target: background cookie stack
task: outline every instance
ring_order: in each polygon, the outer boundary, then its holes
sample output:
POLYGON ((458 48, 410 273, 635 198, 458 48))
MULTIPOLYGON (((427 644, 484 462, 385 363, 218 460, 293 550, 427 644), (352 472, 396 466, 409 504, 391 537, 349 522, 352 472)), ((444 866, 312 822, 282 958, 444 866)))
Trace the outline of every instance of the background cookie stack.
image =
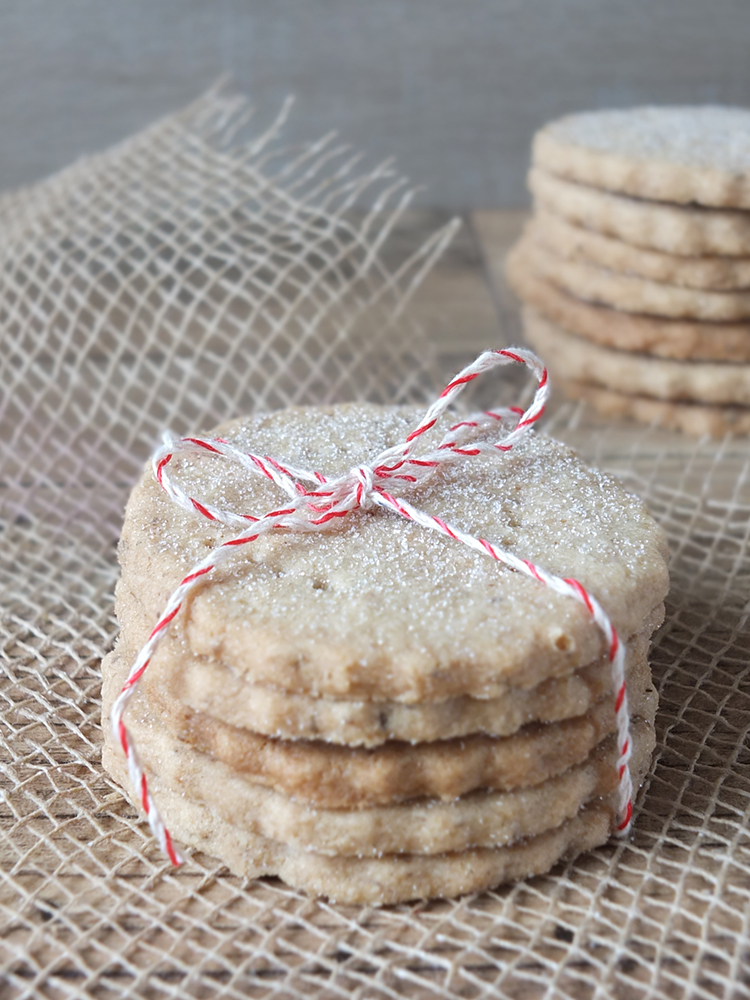
MULTIPOLYGON (((144 675, 125 717, 155 799, 175 839, 219 856, 236 872, 250 876, 277 874, 294 886, 344 902, 386 903, 463 893, 536 873, 607 840, 612 829, 617 778, 612 670, 602 637, 583 605, 454 542, 389 514, 357 511, 325 532, 266 535, 209 580, 174 621, 144 675)), ((451 466, 416 500, 421 508, 497 541, 560 574, 575 576, 602 599, 628 649, 626 667, 634 755, 631 764, 636 790, 650 761, 656 700, 647 659, 651 631, 661 622, 667 581, 664 536, 639 502, 556 441, 531 434, 498 461, 451 466)), ((122 574, 117 593, 119 645, 103 662, 104 763, 138 805, 120 745, 107 720, 110 707, 174 586, 206 551, 233 533, 172 503, 149 468, 130 499, 120 545, 122 574)), ((227 425, 220 432, 236 446, 307 468, 337 473, 405 438, 422 415, 414 409, 347 405, 325 409, 297 409, 227 425)), ((241 475, 206 454, 178 459, 174 474, 202 503, 258 515, 278 506, 278 491, 263 476, 241 475)))
POLYGON ((525 303, 524 324, 529 343, 540 352, 570 396, 588 399, 600 412, 658 422, 693 433, 750 432, 750 110, 706 106, 649 108, 577 114, 548 124, 535 135, 529 185, 534 197, 534 216, 507 261, 508 279, 525 303))

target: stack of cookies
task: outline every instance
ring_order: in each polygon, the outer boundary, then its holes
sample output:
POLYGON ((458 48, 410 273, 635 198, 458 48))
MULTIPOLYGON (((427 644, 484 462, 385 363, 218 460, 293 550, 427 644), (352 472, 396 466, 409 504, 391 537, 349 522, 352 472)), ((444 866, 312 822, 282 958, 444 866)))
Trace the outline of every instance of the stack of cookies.
MULTIPOLYGON (((605 841, 613 830, 617 780, 613 686, 603 637, 583 605, 458 543, 382 510, 359 510, 317 532, 265 534, 211 574, 172 621, 125 713, 155 800, 175 840, 218 856, 235 872, 249 876, 278 875, 293 886, 343 902, 380 904, 464 893, 539 872, 605 841)), ((447 466, 408 498, 419 508, 582 584, 602 602, 627 647, 626 670, 634 754, 630 764, 636 789, 646 772, 654 743, 655 696, 647 658, 650 635, 662 619, 667 580, 663 534, 636 498, 560 444, 530 432, 508 454, 447 466)), ((173 588, 210 549, 233 535, 229 529, 180 508, 161 490, 149 467, 130 498, 120 544, 121 571, 116 605, 121 631, 117 647, 104 661, 105 766, 138 805, 119 742, 110 731, 109 710, 173 588)), ((330 475, 341 474, 405 439, 422 417, 417 409, 351 404, 325 408, 298 408, 234 422, 214 432, 241 449, 330 475)), ((278 489, 263 476, 251 476, 205 453, 176 457, 173 475, 200 500, 255 517, 280 506, 278 489)))
POLYGON ((526 305, 524 323, 529 342, 542 353, 570 395, 587 399, 602 413, 659 422, 692 433, 750 432, 750 109, 703 107, 648 108, 576 114, 548 124, 535 136, 529 184, 534 197, 535 214, 508 260, 508 278, 526 305))

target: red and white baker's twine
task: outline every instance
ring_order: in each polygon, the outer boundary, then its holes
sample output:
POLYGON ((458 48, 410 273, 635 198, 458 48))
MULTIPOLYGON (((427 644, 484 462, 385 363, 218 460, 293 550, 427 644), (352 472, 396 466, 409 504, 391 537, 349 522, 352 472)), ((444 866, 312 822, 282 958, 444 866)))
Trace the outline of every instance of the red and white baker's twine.
POLYGON ((436 517, 425 513, 387 491, 386 485, 398 481, 401 491, 418 488, 441 466, 484 454, 507 453, 543 414, 549 390, 546 368, 533 353, 521 348, 485 352, 451 381, 404 442, 381 453, 372 463, 358 466, 339 478, 329 479, 319 472, 299 469, 266 456, 241 451, 223 439, 175 438, 168 434, 153 458, 154 476, 173 501, 186 510, 241 531, 212 550, 178 585, 138 656, 111 711, 111 722, 127 760, 130 779, 138 793, 152 831, 174 865, 182 863, 149 791, 147 778, 122 716, 159 643, 190 592, 221 563, 268 531, 282 528, 294 531, 324 530, 327 524, 359 508, 381 507, 445 535, 583 604, 604 634, 612 670, 619 754, 617 764, 619 776, 617 832, 628 833, 632 814, 632 783, 628 762, 632 752, 624 668, 624 649, 610 620, 598 601, 574 578, 563 579, 480 538, 470 535, 436 517), (252 474, 269 478, 291 497, 287 506, 258 518, 202 503, 171 480, 167 468, 177 453, 205 453, 233 461, 252 474), (515 407, 486 411, 454 424, 434 451, 416 456, 412 454, 421 436, 430 429, 463 388, 488 369, 511 363, 527 364, 538 380, 538 388, 527 410, 515 407), (497 442, 476 440, 494 425, 506 429, 510 420, 514 426, 497 442))

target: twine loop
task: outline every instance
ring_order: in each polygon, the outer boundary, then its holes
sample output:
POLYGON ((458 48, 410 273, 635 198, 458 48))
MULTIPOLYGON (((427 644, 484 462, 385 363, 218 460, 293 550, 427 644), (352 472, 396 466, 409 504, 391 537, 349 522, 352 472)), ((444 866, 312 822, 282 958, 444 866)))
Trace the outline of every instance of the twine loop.
POLYGON ((628 833, 632 814, 632 783, 628 763, 632 751, 624 670, 624 649, 605 610, 577 579, 562 579, 536 565, 418 509, 404 497, 429 480, 441 467, 482 455, 507 453, 533 426, 544 411, 549 389, 547 370, 535 354, 522 348, 484 352, 448 384, 405 440, 337 478, 329 479, 319 471, 300 469, 271 457, 241 450, 224 439, 180 438, 167 434, 152 460, 155 478, 175 503, 193 514, 241 530, 217 546, 185 576, 174 592, 137 658, 111 710, 111 722, 127 760, 130 779, 137 792, 153 833, 174 865, 182 862, 150 793, 145 772, 122 716, 160 641, 188 595, 223 561, 270 530, 319 531, 356 510, 380 507, 463 544, 584 605, 606 639, 613 681, 618 740, 617 832, 628 833), (250 474, 268 477, 290 498, 286 506, 258 517, 219 507, 191 495, 171 477, 168 468, 176 454, 193 452, 225 459, 242 467, 250 474), (529 408, 513 407, 488 410, 452 424, 438 446, 427 453, 417 452, 417 445, 465 386, 493 367, 512 363, 527 365, 539 383, 529 408), (499 429, 500 438, 488 441, 489 429, 499 429), (389 491, 397 486, 398 497, 389 491))
POLYGON ((369 509, 374 505, 371 498, 373 493, 375 477, 373 469, 368 464, 353 468, 350 472, 350 475, 361 488, 354 491, 354 499, 355 505, 365 509, 369 509))

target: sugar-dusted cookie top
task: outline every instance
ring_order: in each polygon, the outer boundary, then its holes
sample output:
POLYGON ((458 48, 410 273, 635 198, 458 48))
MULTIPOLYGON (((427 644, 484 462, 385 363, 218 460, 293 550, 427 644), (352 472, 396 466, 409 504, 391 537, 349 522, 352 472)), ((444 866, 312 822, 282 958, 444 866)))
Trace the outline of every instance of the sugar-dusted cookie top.
POLYGON ((708 206, 750 208, 750 109, 706 105, 673 107, 644 107, 573 114, 547 124, 535 136, 533 148, 533 162, 560 175, 585 183, 640 197, 681 203, 694 202, 708 206))
MULTIPOLYGON (((173 623, 192 654, 213 658, 255 682, 320 696, 392 699, 405 701, 436 700, 462 694, 493 698, 509 681, 528 687, 591 662, 603 650, 603 639, 583 606, 445 537, 383 511, 356 511, 321 533, 274 532, 258 539, 210 576, 173 623)), ((416 506, 562 576, 577 578, 600 600, 623 636, 637 632, 668 589, 663 535, 637 498, 628 495, 613 478, 585 466, 573 452, 553 440, 531 434, 504 456, 474 458, 437 472, 431 482, 405 495, 416 506)), ((240 447, 330 476, 343 473, 405 438, 423 414, 418 409, 351 404, 325 408, 296 408, 233 422, 214 432, 240 447)), ((232 533, 178 507, 162 492, 149 468, 131 496, 120 545, 122 577, 118 591, 118 614, 125 626, 134 593, 140 606, 152 607, 155 622, 175 584, 218 542, 232 533)), ((190 454, 176 458, 172 473, 198 499, 257 516, 283 505, 284 496, 264 477, 245 475, 216 457, 190 454)), ((433 448, 444 429, 434 428, 433 448)))

